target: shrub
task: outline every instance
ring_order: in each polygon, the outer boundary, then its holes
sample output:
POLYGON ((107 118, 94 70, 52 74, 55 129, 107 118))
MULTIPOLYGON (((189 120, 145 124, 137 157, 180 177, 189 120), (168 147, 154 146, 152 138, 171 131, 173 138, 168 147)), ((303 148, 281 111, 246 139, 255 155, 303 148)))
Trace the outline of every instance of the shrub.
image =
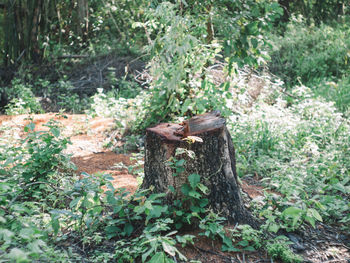
POLYGON ((21 114, 34 113, 42 113, 43 111, 40 104, 34 94, 32 90, 32 85, 23 83, 20 79, 15 78, 12 82, 11 88, 5 89, 6 95, 10 101, 6 108, 6 114, 11 115, 21 114))
POLYGON ((303 20, 295 18, 288 26, 284 36, 272 36, 272 46, 269 51, 271 57, 270 70, 284 80, 289 87, 298 84, 299 80, 305 85, 310 87, 317 84, 325 78, 335 80, 349 74, 349 68, 348 64, 350 57, 349 48, 350 50, 350 27, 345 24, 339 24, 334 27, 322 24, 318 27, 312 26, 308 27, 303 20))

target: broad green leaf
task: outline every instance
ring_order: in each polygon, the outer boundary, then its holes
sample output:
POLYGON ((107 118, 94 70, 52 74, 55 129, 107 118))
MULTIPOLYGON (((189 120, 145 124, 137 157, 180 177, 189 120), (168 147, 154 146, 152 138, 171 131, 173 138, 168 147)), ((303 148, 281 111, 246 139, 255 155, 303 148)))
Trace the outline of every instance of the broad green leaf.
POLYGON ((182 115, 187 112, 188 109, 190 104, 192 103, 190 102, 192 102, 190 98, 187 98, 184 102, 181 108, 181 113, 182 115))
POLYGON ((176 248, 168 243, 164 241, 162 243, 163 250, 168 254, 171 256, 175 256, 175 254, 176 248))
POLYGON ((306 215, 305 220, 311 224, 314 229, 315 227, 315 219, 313 217, 307 216, 306 215))
POLYGON ((51 218, 51 225, 55 235, 57 235, 60 228, 60 224, 58 216, 52 215, 51 218))
POLYGON ((123 230, 126 235, 129 236, 130 236, 134 229, 135 228, 131 225, 133 224, 128 223, 124 226, 124 230, 123 230))
POLYGON ((202 193, 206 194, 208 190, 208 189, 209 188, 204 185, 200 183, 198 184, 198 188, 202 193))
POLYGON ((303 210, 299 208, 295 207, 288 207, 290 208, 286 208, 283 212, 282 214, 285 216, 293 216, 293 217, 302 213, 303 213, 303 210))
POLYGON ((50 130, 55 137, 59 137, 60 135, 60 129, 56 127, 52 127, 50 130))
POLYGON ((175 188, 174 187, 170 185, 169 187, 168 187, 171 192, 174 193, 175 193, 175 188))
POLYGON ((268 229, 270 232, 277 233, 280 228, 280 226, 278 224, 274 223, 268 226, 270 227, 268 229))
POLYGON ((166 263, 166 256, 164 252, 157 252, 150 260, 150 261, 147 262, 149 263, 166 263))
POLYGON ((252 38, 251 41, 251 45, 252 43, 253 48, 257 48, 258 44, 258 40, 256 38, 252 38))
POLYGON ((201 194, 193 190, 189 191, 189 194, 188 195, 192 197, 197 199, 201 198, 201 194))
POLYGON ((30 131, 34 131, 35 127, 35 123, 32 122, 30 123, 29 124, 25 126, 24 131, 26 132, 30 131))
POLYGON ((71 207, 69 208, 72 208, 76 206, 77 206, 77 205, 82 198, 82 196, 80 196, 76 198, 71 201, 69 206, 71 207))
POLYGON ((154 218, 158 218, 160 217, 162 213, 166 212, 168 208, 167 206, 163 206, 155 205, 151 211, 150 216, 154 218))
POLYGON ((193 213, 194 212, 199 213, 201 210, 201 208, 197 206, 191 206, 190 209, 193 213))
POLYGON ((245 247, 249 245, 249 242, 247 240, 243 240, 239 242, 238 241, 238 245, 245 247))
POLYGON ((191 187, 187 184, 183 184, 181 187, 181 189, 182 193, 186 196, 188 196, 189 192, 191 189, 191 187))
POLYGON ((244 248, 245 251, 249 251, 252 252, 256 250, 255 248, 251 246, 248 246, 244 248))
POLYGON ((192 188, 196 188, 198 184, 200 181, 200 176, 197 174, 191 174, 190 176, 189 174, 188 181, 189 181, 192 188))
POLYGON ((296 226, 301 217, 300 213, 299 215, 294 215, 293 218, 292 226, 296 226))
POLYGON ((117 234, 120 230, 120 228, 116 226, 112 226, 114 225, 110 226, 107 226, 105 229, 105 231, 109 234, 113 234, 113 233, 117 234))
POLYGON ((322 222, 322 218, 320 214, 319 215, 318 211, 312 208, 310 208, 307 213, 309 214, 307 215, 312 215, 312 217, 321 222, 322 222))
POLYGON ((185 163, 186 161, 183 159, 180 160, 175 163, 175 165, 178 167, 182 167, 185 163))

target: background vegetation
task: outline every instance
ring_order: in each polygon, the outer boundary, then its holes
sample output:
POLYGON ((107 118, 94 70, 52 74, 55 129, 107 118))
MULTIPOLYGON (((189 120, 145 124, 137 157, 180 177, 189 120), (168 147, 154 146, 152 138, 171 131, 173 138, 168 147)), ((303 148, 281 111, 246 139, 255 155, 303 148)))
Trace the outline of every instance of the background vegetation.
MULTIPOLYGON (((0 2, 0 111, 9 115, 54 111, 62 113, 83 113, 93 116, 109 116, 115 119, 117 129, 126 135, 126 145, 143 152, 140 141, 145 127, 163 121, 180 121, 193 115, 219 108, 226 118, 236 147, 238 171, 241 180, 251 180, 256 177, 265 190, 263 197, 252 200, 249 208, 264 222, 259 230, 246 225, 225 228, 225 219, 211 212, 205 199, 206 191, 200 180, 200 175, 190 175, 184 189, 184 199, 171 205, 164 203, 163 194, 152 194, 146 190, 130 195, 121 189, 114 189, 107 174, 85 174, 80 178, 75 175, 74 166, 64 151, 70 142, 62 134, 59 122, 49 121, 47 132, 35 132, 33 123, 25 126, 26 138, 13 138, 9 127, 0 126, 0 262, 71 262, 75 261, 96 262, 176 262, 186 259, 179 247, 193 245, 196 236, 184 233, 185 226, 196 224, 201 235, 221 242, 223 251, 243 251, 266 250, 269 256, 288 262, 302 261, 289 234, 327 225, 340 234, 350 230, 350 175, 350 110, 350 35, 349 20, 350 8, 345 0, 258 0, 231 1, 225 0, 186 1, 102 0, 8 0, 0 2), (182 208, 181 201, 193 204, 190 209, 182 208)), ((180 149, 177 159, 170 163, 175 173, 181 170, 183 162, 180 149)))

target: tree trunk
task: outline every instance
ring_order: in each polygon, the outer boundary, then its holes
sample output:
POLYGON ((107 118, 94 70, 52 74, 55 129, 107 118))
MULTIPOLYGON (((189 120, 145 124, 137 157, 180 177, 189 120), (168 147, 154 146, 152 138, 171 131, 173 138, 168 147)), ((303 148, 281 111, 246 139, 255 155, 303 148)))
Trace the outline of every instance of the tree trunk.
POLYGON ((281 22, 285 23, 289 22, 290 16, 289 9, 290 11, 290 1, 292 0, 278 0, 279 5, 283 8, 283 14, 281 18, 280 17, 281 22))
POLYGON ((88 28, 89 28, 88 19, 89 14, 88 1, 86 0, 78 0, 77 3, 77 30, 78 34, 82 39, 84 44, 87 40, 88 28))
POLYGON ((257 227, 257 221, 244 206, 240 192, 240 188, 237 180, 235 156, 235 152, 231 138, 225 124, 225 120, 218 111, 210 113, 196 116, 180 124, 163 123, 146 130, 145 159, 145 175, 142 188, 154 188, 154 192, 161 192, 166 193, 169 203, 181 198, 181 193, 180 189, 183 184, 187 182, 188 175, 195 173, 201 175, 201 183, 208 187, 209 191, 207 197, 211 208, 216 212, 225 217, 231 222, 247 223, 257 227), (175 156, 176 148, 182 148, 193 151, 196 156, 193 160, 187 156, 182 156, 186 161, 184 165, 184 171, 181 175, 173 176, 173 169, 167 164, 169 159, 175 156), (191 139, 187 136, 194 136, 202 138, 203 142, 187 143, 185 138, 191 139), (169 186, 175 187, 175 192, 169 191, 169 186))

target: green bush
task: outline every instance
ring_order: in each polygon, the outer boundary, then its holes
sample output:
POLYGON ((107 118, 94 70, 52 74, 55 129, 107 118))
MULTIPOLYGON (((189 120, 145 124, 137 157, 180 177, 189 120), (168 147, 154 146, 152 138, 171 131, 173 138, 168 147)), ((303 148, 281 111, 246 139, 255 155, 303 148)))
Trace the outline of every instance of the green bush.
POLYGON ((350 104, 350 80, 349 76, 343 76, 342 78, 337 81, 327 81, 325 80, 320 83, 317 87, 314 92, 318 95, 319 95, 325 98, 329 101, 334 101, 335 105, 341 112, 346 113, 349 108, 350 104))
POLYGON ((280 97, 274 105, 259 104, 252 108, 250 113, 240 115, 239 121, 234 120, 232 124, 233 138, 237 153, 237 167, 239 176, 251 176, 258 175, 264 178, 265 186, 283 194, 284 198, 277 195, 268 197, 264 209, 269 210, 268 201, 276 207, 273 211, 274 215, 284 220, 283 228, 288 230, 298 228, 302 224, 307 223, 314 227, 318 221, 335 222, 344 222, 344 228, 349 221, 348 215, 349 211, 349 163, 350 157, 348 149, 350 145, 349 135, 350 127, 347 119, 330 103, 320 98, 315 99, 310 89, 305 87, 295 87, 291 94, 296 100, 292 105, 288 105, 286 100, 280 97))
POLYGON ((5 88, 5 92, 10 102, 6 107, 6 114, 11 115, 21 114, 34 113, 42 113, 43 111, 39 102, 32 91, 33 89, 32 85, 23 82, 18 78, 13 79, 11 87, 5 88))
POLYGON ((66 155, 62 153, 69 140, 60 136, 60 130, 56 123, 52 121, 46 125, 51 129, 46 132, 35 132, 33 122, 24 129, 28 133, 26 138, 22 140, 13 139, 4 128, 0 143, 0 254, 1 262, 31 262, 35 261, 50 262, 68 262, 66 251, 55 248, 49 236, 53 233, 48 225, 50 218, 48 211, 52 207, 58 207, 64 204, 62 190, 66 185, 63 171, 67 168, 73 168, 66 155), (12 140, 15 140, 11 146, 12 140))
POLYGON ((349 75, 350 43, 350 27, 346 24, 339 24, 334 27, 322 24, 318 27, 312 26, 308 27, 301 19, 298 20, 294 18, 294 21, 289 24, 283 37, 274 35, 271 39, 273 44, 269 52, 271 57, 270 70, 275 74, 282 78, 288 86, 293 86, 300 81, 305 85, 311 87, 318 84, 324 79, 330 79, 335 80, 349 75))

